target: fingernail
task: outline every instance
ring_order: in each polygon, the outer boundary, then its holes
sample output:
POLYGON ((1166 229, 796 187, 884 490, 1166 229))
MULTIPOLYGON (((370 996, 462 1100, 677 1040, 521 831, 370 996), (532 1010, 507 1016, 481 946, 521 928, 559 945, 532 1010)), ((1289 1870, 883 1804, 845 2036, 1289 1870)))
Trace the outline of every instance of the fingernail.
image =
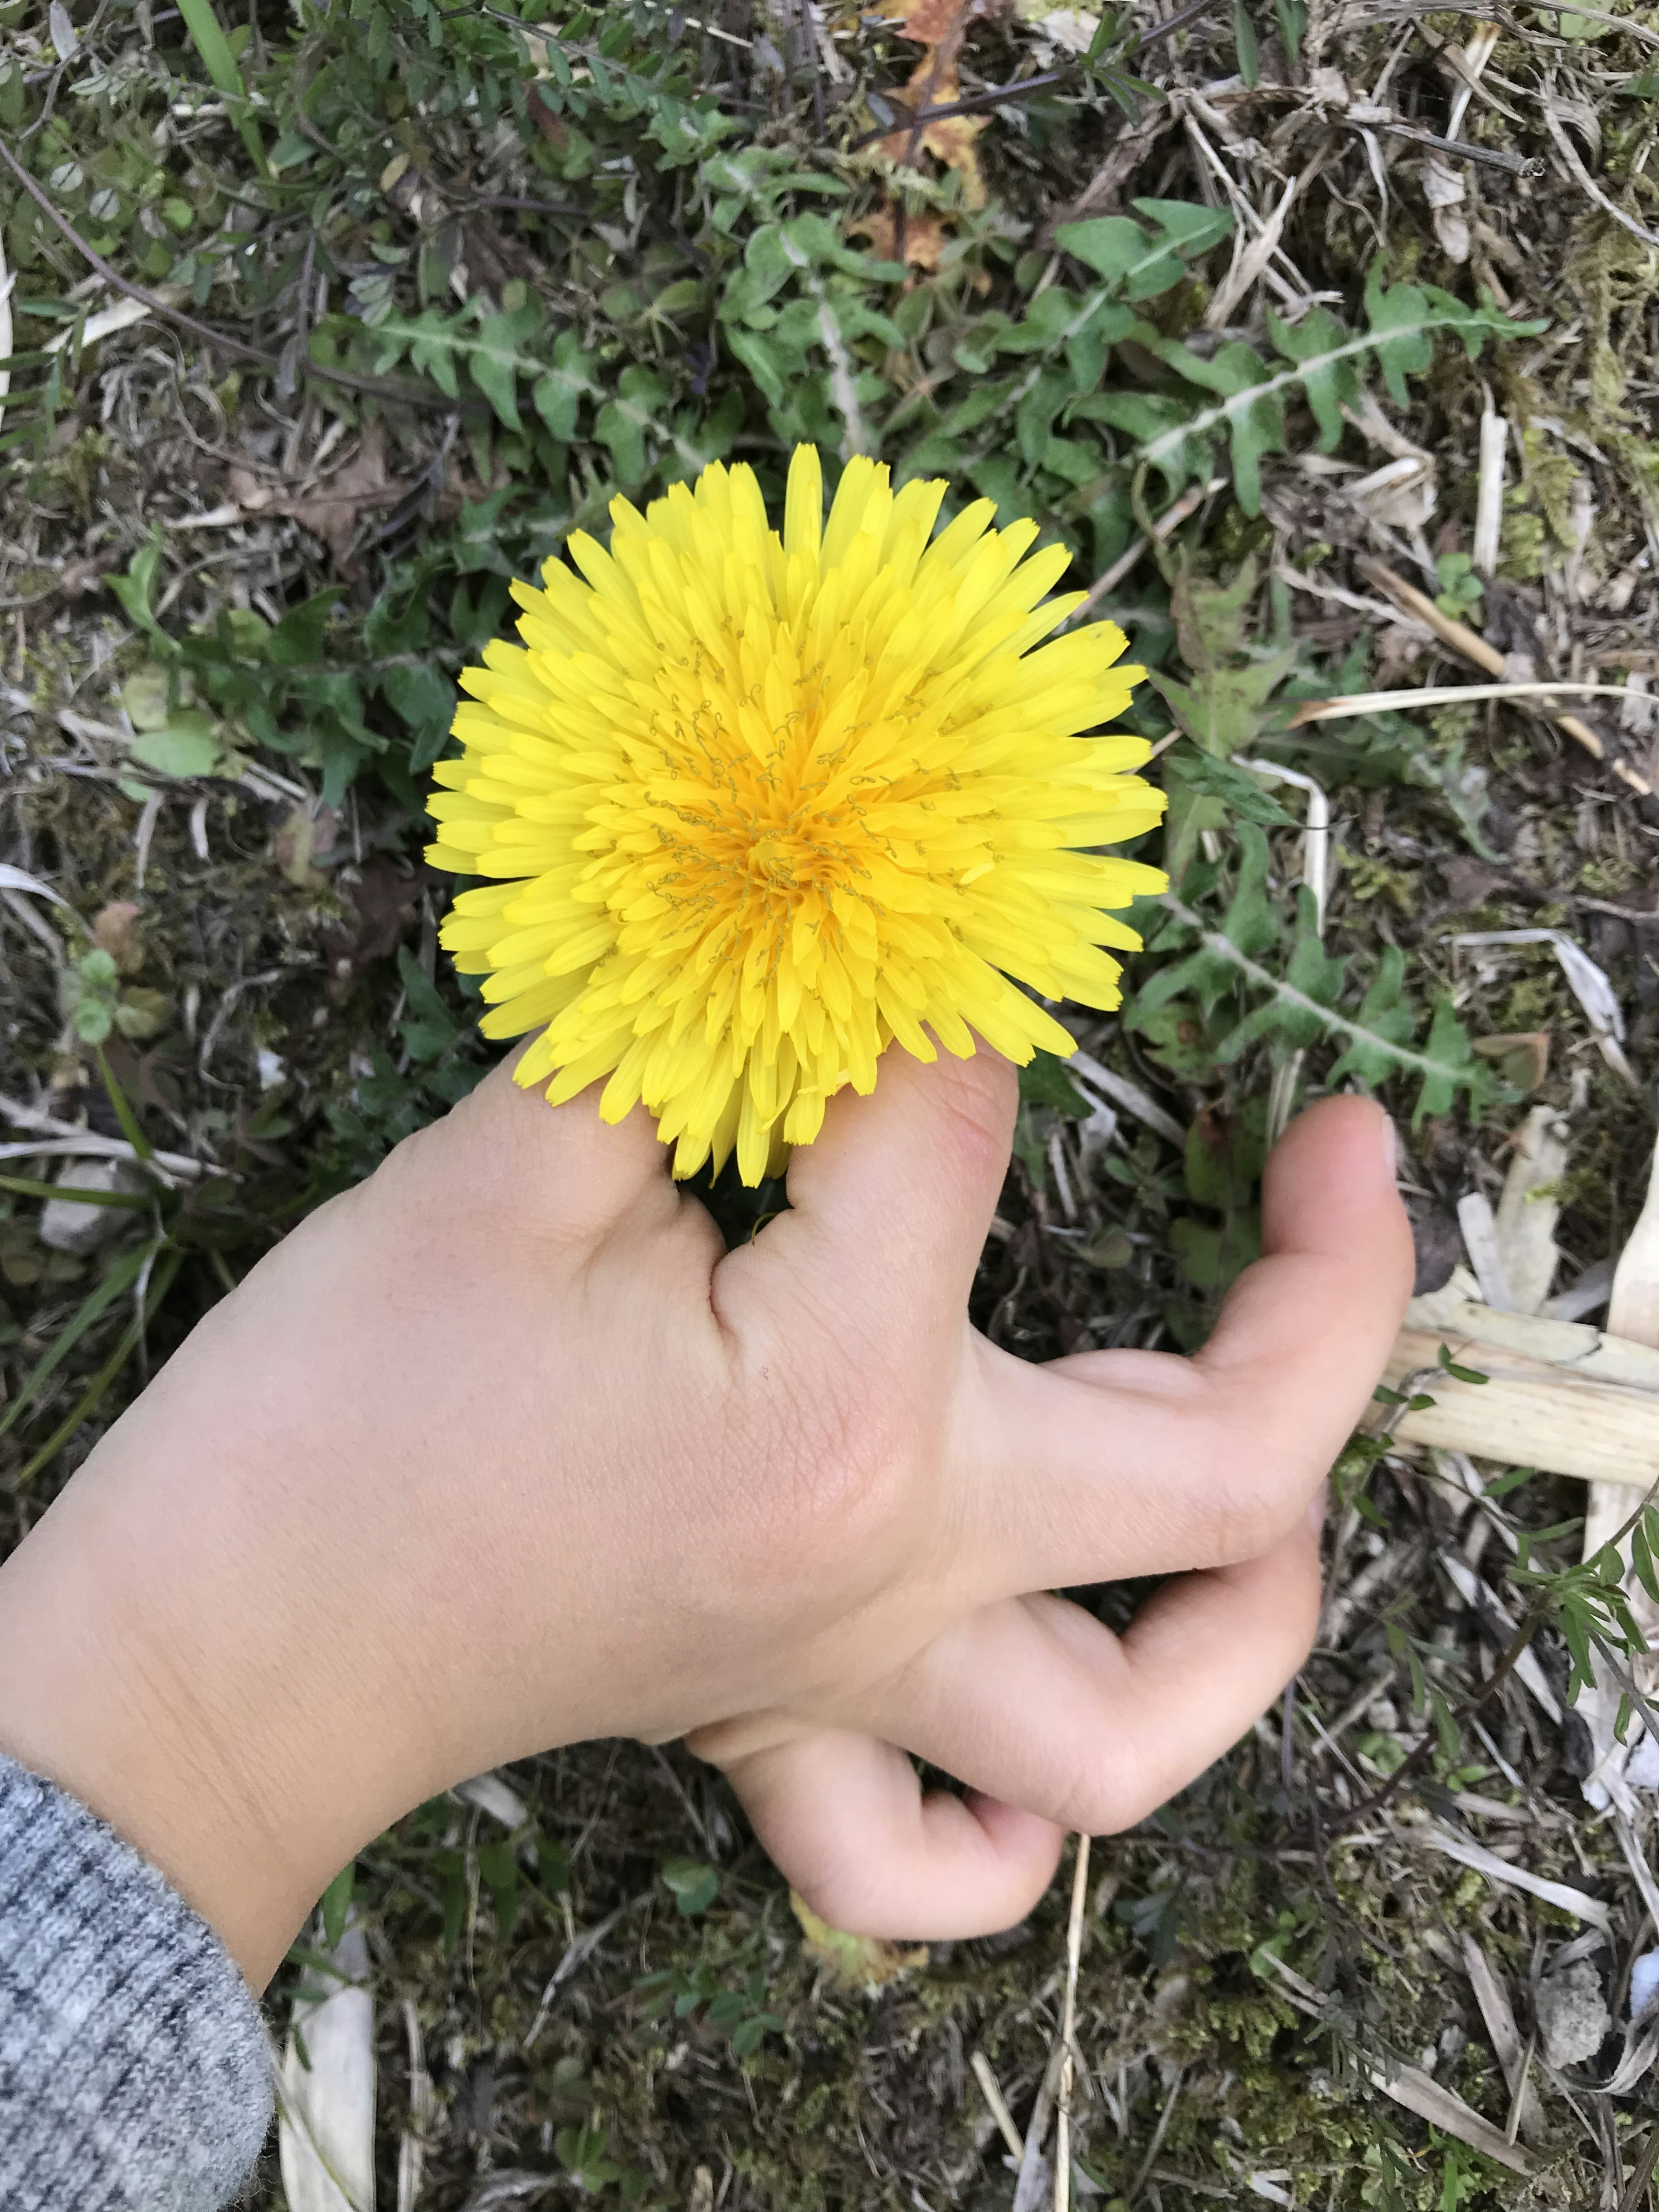
POLYGON ((1396 1129, 1391 1116, 1385 1112, 1382 1125, 1383 1152, 1387 1172, 1391 1182, 1397 1178, 1398 1152, 1398 1140, 1396 1129))
POLYGON ((1328 1500, 1328 1484, 1322 1484, 1308 1508, 1309 1526, 1316 1538, 1321 1534, 1327 1514, 1328 1500))

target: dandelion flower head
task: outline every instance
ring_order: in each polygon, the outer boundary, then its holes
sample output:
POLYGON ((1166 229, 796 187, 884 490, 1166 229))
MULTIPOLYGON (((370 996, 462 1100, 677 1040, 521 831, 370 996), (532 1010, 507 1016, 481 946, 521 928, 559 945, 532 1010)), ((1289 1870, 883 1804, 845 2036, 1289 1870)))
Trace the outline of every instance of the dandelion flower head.
POLYGON ((1159 820, 1163 795, 1130 775, 1148 748, 1130 734, 1085 735, 1122 712, 1142 669, 1120 665, 1124 635, 1103 621, 1043 643, 1082 597, 1046 598, 1070 562, 1064 546, 1031 554, 1036 523, 993 529, 994 505, 981 500, 933 535, 946 484, 917 480, 893 490, 887 469, 860 457, 847 465, 826 520, 817 449, 795 449, 780 536, 750 468, 715 464, 641 512, 617 499, 609 549, 578 532, 535 588, 515 584, 521 645, 496 641, 462 678, 461 754, 437 764, 433 865, 489 880, 459 893, 442 933, 461 970, 483 975, 486 1036, 541 1030, 516 1071, 558 1104, 604 1077, 600 1114, 615 1122, 643 1100, 683 1176, 732 1153, 751 1185, 817 1133, 828 1099, 844 1085, 869 1093, 890 1042, 924 1060, 973 1054, 977 1036, 1022 1065, 1040 1048, 1068 1054, 1073 1038, 1030 994, 1108 1009, 1120 1003, 1119 965, 1103 947, 1138 948, 1136 933, 1107 911, 1165 883, 1146 865, 1084 849, 1133 838, 1159 820))

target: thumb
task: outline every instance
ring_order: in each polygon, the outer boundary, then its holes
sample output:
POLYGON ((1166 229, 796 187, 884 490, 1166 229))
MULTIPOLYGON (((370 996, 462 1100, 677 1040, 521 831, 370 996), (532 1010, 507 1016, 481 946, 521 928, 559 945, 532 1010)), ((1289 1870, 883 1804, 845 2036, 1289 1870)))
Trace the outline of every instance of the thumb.
POLYGON ((792 1154, 787 1182, 790 1207, 746 1253, 731 1255, 761 1280, 785 1270, 790 1278, 836 1285, 842 1311, 891 1315, 896 1297, 903 1310, 938 1321, 961 1321, 1009 1161, 1018 1090, 1014 1068, 981 1042, 972 1057, 921 1063, 896 1046, 883 1055, 873 1091, 864 1097, 845 1089, 830 1102, 820 1136, 792 1154))

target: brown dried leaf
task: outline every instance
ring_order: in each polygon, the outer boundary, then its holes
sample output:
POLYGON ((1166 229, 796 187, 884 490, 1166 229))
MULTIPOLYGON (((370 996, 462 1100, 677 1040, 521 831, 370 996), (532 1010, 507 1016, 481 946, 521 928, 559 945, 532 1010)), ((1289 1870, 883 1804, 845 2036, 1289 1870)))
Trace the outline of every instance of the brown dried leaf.
POLYGON ((228 487, 232 499, 246 512, 272 514, 295 520, 325 544, 341 574, 349 577, 354 572, 350 554, 363 514, 394 504, 409 489, 408 480, 387 473, 384 426, 377 421, 366 425, 356 453, 319 485, 303 494, 287 493, 259 482, 252 471, 236 464, 229 471, 228 487))
MULTIPOLYGON (((920 40, 927 48, 901 95, 913 112, 952 103, 961 97, 957 62, 969 24, 976 17, 994 12, 994 0, 921 0, 898 27, 902 35, 920 40)), ((923 126, 919 146, 963 176, 965 204, 972 210, 984 207, 988 192, 979 165, 975 141, 990 118, 982 116, 942 118, 923 126)), ((895 163, 914 162, 918 150, 915 127, 904 127, 879 141, 879 151, 895 163)))
POLYGON ((94 945, 110 955, 123 975, 134 975, 143 967, 143 951, 135 939, 135 926, 141 909, 135 902, 123 901, 107 903, 94 918, 92 933, 94 945))
POLYGON ((331 855, 339 821, 332 808, 307 805, 294 807, 275 833, 270 854, 285 879, 301 890, 316 891, 326 888, 327 880, 316 864, 318 854, 331 855))
MULTIPOLYGON (((949 234, 937 216, 926 214, 908 215, 903 226, 902 258, 906 264, 928 273, 937 273, 949 234)), ((848 226, 849 234, 866 238, 879 258, 890 260, 899 258, 897 210, 890 204, 848 226)))

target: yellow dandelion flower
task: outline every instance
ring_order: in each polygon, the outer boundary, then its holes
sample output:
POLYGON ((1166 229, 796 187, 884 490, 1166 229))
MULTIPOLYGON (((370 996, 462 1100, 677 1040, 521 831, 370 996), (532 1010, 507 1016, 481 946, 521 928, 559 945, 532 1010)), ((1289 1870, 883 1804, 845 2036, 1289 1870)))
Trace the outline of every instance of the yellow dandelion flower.
POLYGON ((1063 546, 1027 556, 1038 527, 1025 520, 998 532, 982 500, 933 537, 945 483, 913 481, 895 493, 886 468, 858 458, 846 467, 826 522, 818 453, 803 446, 792 457, 782 535, 772 531, 753 471, 714 464, 641 513, 617 499, 609 550, 580 532, 538 589, 515 584, 522 646, 492 642, 453 724, 465 750, 436 767, 434 866, 500 880, 460 892, 441 935, 462 970, 483 975, 484 1034, 503 1038, 542 1027, 516 1073, 557 1104, 605 1077, 599 1111, 614 1122, 643 1100, 683 1176, 732 1152, 751 1185, 818 1132, 827 1100, 845 1085, 869 1093, 890 1042, 931 1061, 938 1042, 967 1058, 979 1036, 1020 1064, 1039 1046, 1067 1054, 1074 1041, 1024 990, 1107 1009, 1119 1003, 1119 966, 1102 947, 1138 947, 1136 934, 1103 910, 1164 885, 1157 870, 1084 849, 1136 836, 1160 819, 1163 795, 1126 772, 1147 757, 1137 737, 1083 735, 1123 711, 1141 669, 1118 665, 1125 637, 1105 622, 1042 645, 1079 598, 1045 599, 1069 562, 1063 546))

